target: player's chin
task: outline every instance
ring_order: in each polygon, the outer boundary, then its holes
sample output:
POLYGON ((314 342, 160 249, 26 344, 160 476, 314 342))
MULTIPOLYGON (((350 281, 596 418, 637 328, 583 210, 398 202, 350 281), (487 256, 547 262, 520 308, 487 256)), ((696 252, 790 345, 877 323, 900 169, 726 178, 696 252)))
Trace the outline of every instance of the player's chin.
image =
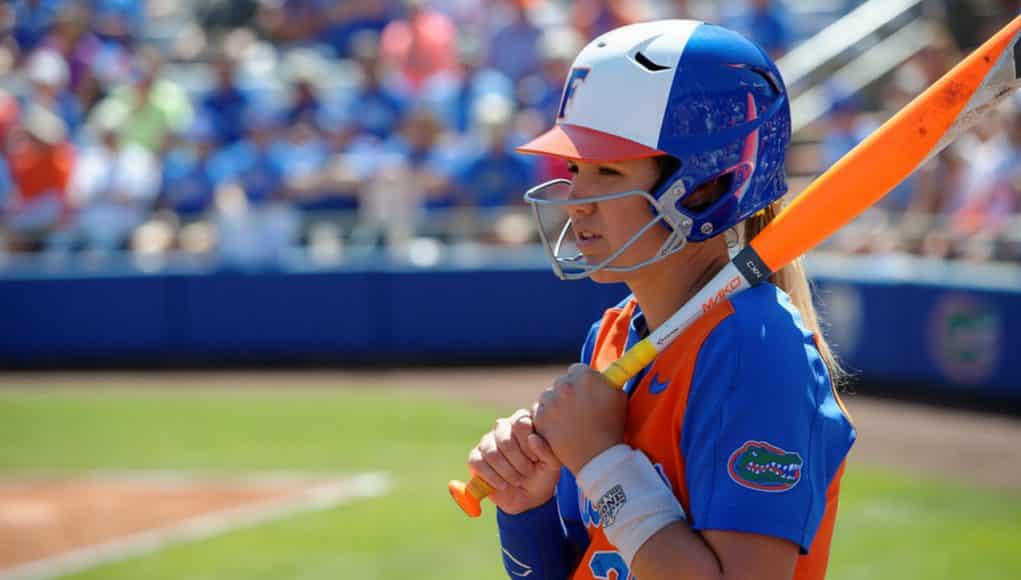
POLYGON ((628 273, 616 271, 609 271, 605 269, 595 270, 590 276, 590 279, 598 283, 620 283, 628 281, 628 273))

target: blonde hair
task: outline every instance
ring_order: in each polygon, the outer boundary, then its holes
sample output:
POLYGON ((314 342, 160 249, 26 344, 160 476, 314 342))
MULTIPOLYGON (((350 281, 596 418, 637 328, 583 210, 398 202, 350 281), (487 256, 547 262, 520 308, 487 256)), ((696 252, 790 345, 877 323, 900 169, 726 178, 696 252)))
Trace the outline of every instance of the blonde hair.
MULTIPOLYGON (((846 374, 826 340, 820 325, 820 320, 812 299, 811 288, 802 263, 802 259, 798 258, 772 275, 770 281, 789 295, 794 305, 798 310, 806 329, 813 333, 817 349, 829 372, 832 384, 836 388, 846 374)), ((751 240, 771 222, 783 207, 783 200, 778 200, 743 222, 743 240, 751 240)))

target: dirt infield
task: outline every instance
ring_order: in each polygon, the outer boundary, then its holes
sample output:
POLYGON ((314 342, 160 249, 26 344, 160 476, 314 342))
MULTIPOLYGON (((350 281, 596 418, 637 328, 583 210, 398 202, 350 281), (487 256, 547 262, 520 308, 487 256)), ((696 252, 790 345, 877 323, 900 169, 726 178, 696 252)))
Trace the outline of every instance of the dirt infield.
POLYGON ((160 527, 180 522, 200 515, 281 498, 304 491, 307 486, 295 483, 272 485, 247 485, 243 482, 158 480, 150 478, 123 476, 96 478, 42 478, 8 479, 0 481, 0 569, 160 527))
POLYGON ((9 475, 0 481, 0 579, 37 579, 55 577, 131 557, 151 553, 178 542, 197 540, 307 511, 325 509, 355 500, 383 496, 391 490, 390 478, 381 472, 329 477, 294 473, 268 473, 213 477, 179 472, 131 472, 127 473, 90 473, 71 476, 9 475))

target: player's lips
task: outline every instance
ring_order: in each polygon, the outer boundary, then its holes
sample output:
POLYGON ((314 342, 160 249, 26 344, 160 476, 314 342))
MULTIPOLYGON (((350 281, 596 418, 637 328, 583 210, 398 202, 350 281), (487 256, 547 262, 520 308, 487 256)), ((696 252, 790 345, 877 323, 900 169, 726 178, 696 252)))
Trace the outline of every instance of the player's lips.
POLYGON ((586 249, 591 247, 603 239, 602 236, 590 230, 580 229, 575 229, 575 242, 578 249, 583 251, 586 249))

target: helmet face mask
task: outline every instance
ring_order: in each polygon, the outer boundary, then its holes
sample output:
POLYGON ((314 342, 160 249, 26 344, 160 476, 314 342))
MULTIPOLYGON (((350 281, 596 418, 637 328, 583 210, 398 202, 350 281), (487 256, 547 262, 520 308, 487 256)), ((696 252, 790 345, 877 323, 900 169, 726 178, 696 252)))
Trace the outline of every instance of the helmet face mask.
POLYGON ((677 209, 676 197, 685 195, 679 181, 673 189, 674 193, 665 193, 658 198, 643 190, 637 189, 596 196, 587 197, 581 200, 569 198, 572 182, 565 179, 555 179, 533 187, 525 193, 524 198, 532 207, 541 239, 557 276, 566 280, 585 279, 597 271, 620 272, 631 272, 659 261, 683 249, 687 242, 687 234, 693 222, 677 209), (579 252, 563 254, 569 245, 568 235, 572 232, 572 219, 556 220, 552 228, 543 215, 543 208, 563 210, 573 205, 597 203, 623 199, 629 197, 641 197, 652 206, 653 217, 633 234, 631 238, 597 264, 589 264, 579 252), (660 223, 665 224, 671 232, 653 256, 634 265, 612 265, 626 250, 660 223))
MULTIPOLYGON (((596 38, 578 54, 567 77, 555 127, 518 150, 590 162, 617 161, 667 155, 680 161, 680 168, 663 177, 655 191, 628 191, 613 196, 640 195, 648 201, 654 213, 653 224, 661 223, 671 231, 671 239, 654 256, 633 266, 608 266, 648 228, 642 229, 608 259, 592 266, 577 257, 562 256, 569 224, 552 244, 541 222, 539 229, 558 275, 567 279, 583 278, 598 270, 630 272, 678 251, 689 241, 702 242, 730 229, 787 193, 783 159, 790 141, 790 118, 788 98, 777 68, 762 49, 736 33, 714 25, 688 20, 665 20, 624 26, 596 38), (706 206, 688 209, 683 205, 689 194, 717 180, 724 186, 719 198, 706 206)), ((550 182, 531 189, 525 197, 541 221, 538 205, 551 206, 550 182)), ((585 201, 612 199, 606 196, 585 201)))

